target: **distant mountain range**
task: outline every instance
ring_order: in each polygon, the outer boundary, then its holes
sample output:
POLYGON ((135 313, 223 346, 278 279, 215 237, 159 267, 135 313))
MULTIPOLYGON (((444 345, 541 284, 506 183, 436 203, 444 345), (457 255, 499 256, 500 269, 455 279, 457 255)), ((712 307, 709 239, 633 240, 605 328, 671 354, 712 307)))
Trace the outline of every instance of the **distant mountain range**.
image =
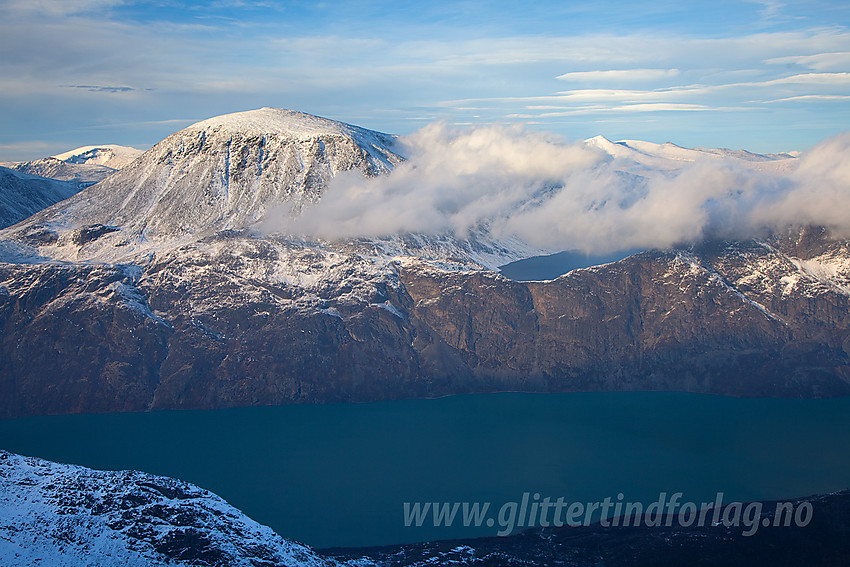
POLYGON ((55 203, 70 197, 82 189, 101 181, 119 169, 130 163, 143 152, 134 148, 112 145, 82 147, 54 156, 27 162, 0 163, 0 229, 10 226, 55 203))
POLYGON ((6 167, 0 167, 0 227, 5 228, 23 220, 42 209, 73 195, 81 189, 80 185, 73 182, 63 181, 22 173, 6 167))
MULTIPOLYGON (((644 251, 614 263, 576 270, 549 282, 516 282, 491 271, 501 264, 547 252, 516 238, 495 238, 484 225, 464 235, 404 233, 391 236, 326 240, 268 232, 258 228, 271 213, 297 219, 304 209, 332 196, 327 187, 342 174, 373 178, 386 175, 408 159, 396 137, 292 111, 263 109, 209 119, 173 134, 106 179, 0 233, 0 416, 374 400, 503 390, 548 391, 663 389, 736 395, 816 397, 850 394, 850 254, 848 244, 818 226, 798 226, 746 241, 702 240, 671 249, 644 251)), ((787 153, 767 156, 724 150, 691 150, 672 145, 593 138, 586 143, 636 179, 645 171, 669 171, 686 161, 723 159, 748 168, 792 171, 798 158, 787 153)))
POLYGON ((763 171, 773 171, 788 172, 793 169, 795 160, 800 156, 799 152, 772 154, 765 155, 752 153, 745 150, 712 149, 698 148, 684 148, 669 142, 661 144, 636 140, 625 140, 613 142, 602 136, 597 136, 584 141, 587 145, 598 148, 615 158, 625 159, 648 168, 675 169, 683 163, 691 163, 703 160, 733 160, 737 164, 763 171))

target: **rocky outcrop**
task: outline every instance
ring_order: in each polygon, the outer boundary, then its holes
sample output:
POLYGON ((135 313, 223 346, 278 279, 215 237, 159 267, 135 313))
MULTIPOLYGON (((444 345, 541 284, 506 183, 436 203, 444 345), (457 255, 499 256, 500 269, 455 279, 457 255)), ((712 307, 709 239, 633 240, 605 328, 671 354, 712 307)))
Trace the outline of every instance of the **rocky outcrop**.
POLYGON ((214 494, 186 482, 135 471, 100 471, 21 456, 0 450, 0 563, 8 567, 39 565, 78 567, 93 565, 122 565, 138 567, 196 565, 229 567, 242 566, 295 566, 331 567, 339 563, 317 555, 307 547, 284 539, 269 528, 255 522, 214 494))

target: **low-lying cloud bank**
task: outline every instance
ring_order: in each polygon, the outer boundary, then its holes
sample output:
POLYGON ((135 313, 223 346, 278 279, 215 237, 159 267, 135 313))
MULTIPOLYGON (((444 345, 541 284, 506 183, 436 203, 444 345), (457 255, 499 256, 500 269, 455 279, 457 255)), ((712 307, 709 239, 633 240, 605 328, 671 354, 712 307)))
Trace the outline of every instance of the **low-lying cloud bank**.
POLYGON ((489 126, 460 129, 434 123, 400 141, 408 160, 388 175, 369 179, 356 172, 336 176, 320 202, 306 209, 296 218, 269 218, 265 230, 330 239, 384 236, 408 232, 465 236, 483 228, 496 237, 518 236, 533 246, 598 254, 627 249, 662 248, 707 237, 744 238, 797 224, 824 224, 840 236, 850 235, 850 132, 827 140, 796 160, 791 174, 765 173, 734 159, 710 159, 684 164, 674 170, 650 170, 619 160, 585 144, 568 144, 553 136, 516 127, 489 126))

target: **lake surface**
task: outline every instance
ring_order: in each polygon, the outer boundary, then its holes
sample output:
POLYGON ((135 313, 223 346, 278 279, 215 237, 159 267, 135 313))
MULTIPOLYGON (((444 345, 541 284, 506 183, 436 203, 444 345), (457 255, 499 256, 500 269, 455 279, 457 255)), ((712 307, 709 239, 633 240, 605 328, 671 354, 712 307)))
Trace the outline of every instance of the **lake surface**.
POLYGON ((524 492, 574 501, 594 502, 623 493, 626 501, 653 502, 661 492, 683 492, 685 501, 710 502, 722 491, 726 501, 781 499, 850 488, 850 398, 821 400, 743 399, 681 393, 626 392, 622 393, 494 394, 360 404, 267 407, 224 410, 35 417, 0 421, 0 447, 14 452, 101 469, 135 469, 181 478, 216 492, 255 519, 274 528, 279 534, 317 547, 373 545, 496 534, 493 527, 464 527, 459 520, 451 527, 404 526, 404 502, 491 502, 495 511, 506 502, 519 501, 524 492))
POLYGON ((588 254, 577 251, 564 251, 555 254, 531 257, 506 264, 499 268, 500 275, 516 281, 540 281, 554 279, 575 269, 589 267, 618 261, 637 253, 642 250, 628 250, 599 255, 588 254))

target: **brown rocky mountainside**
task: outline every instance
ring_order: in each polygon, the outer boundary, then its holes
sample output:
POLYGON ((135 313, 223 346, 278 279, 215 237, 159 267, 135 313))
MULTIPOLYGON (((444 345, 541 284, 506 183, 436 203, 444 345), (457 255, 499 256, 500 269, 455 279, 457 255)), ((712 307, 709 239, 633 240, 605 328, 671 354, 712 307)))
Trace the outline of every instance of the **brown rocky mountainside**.
POLYGON ((73 264, 0 264, 0 417, 47 414, 374 400, 490 391, 677 390, 744 396, 824 397, 850 394, 850 294, 842 275, 850 256, 847 242, 834 240, 822 229, 811 228, 762 241, 714 242, 680 250, 644 252, 612 264, 574 271, 550 282, 517 282, 483 270, 448 271, 417 259, 379 262, 353 253, 323 251, 286 242, 226 232, 154 257, 145 265, 73 264))
MULTIPOLYGON (((294 111, 267 108, 210 118, 172 134, 108 178, 0 232, 0 416, 374 400, 507 390, 540 391, 662 389, 749 396, 823 397, 850 394, 850 248, 821 228, 799 228, 759 240, 706 242, 678 249, 644 252, 614 263, 573 271, 551 282, 517 282, 485 269, 545 252, 509 233, 492 232, 484 220, 466 232, 392 231, 347 238, 287 232, 287 224, 326 199, 339 209, 352 205, 332 189, 338 175, 363 182, 417 170, 416 152, 397 137, 294 111)), ((561 148, 564 158, 575 153, 627 180, 631 197, 642 195, 651 169, 659 166, 663 177, 685 164, 722 159, 729 167, 795 170, 794 158, 693 150, 633 142, 643 150, 597 138, 581 148, 561 148)), ((530 207, 556 197, 557 182, 550 180, 523 197, 530 207)))

